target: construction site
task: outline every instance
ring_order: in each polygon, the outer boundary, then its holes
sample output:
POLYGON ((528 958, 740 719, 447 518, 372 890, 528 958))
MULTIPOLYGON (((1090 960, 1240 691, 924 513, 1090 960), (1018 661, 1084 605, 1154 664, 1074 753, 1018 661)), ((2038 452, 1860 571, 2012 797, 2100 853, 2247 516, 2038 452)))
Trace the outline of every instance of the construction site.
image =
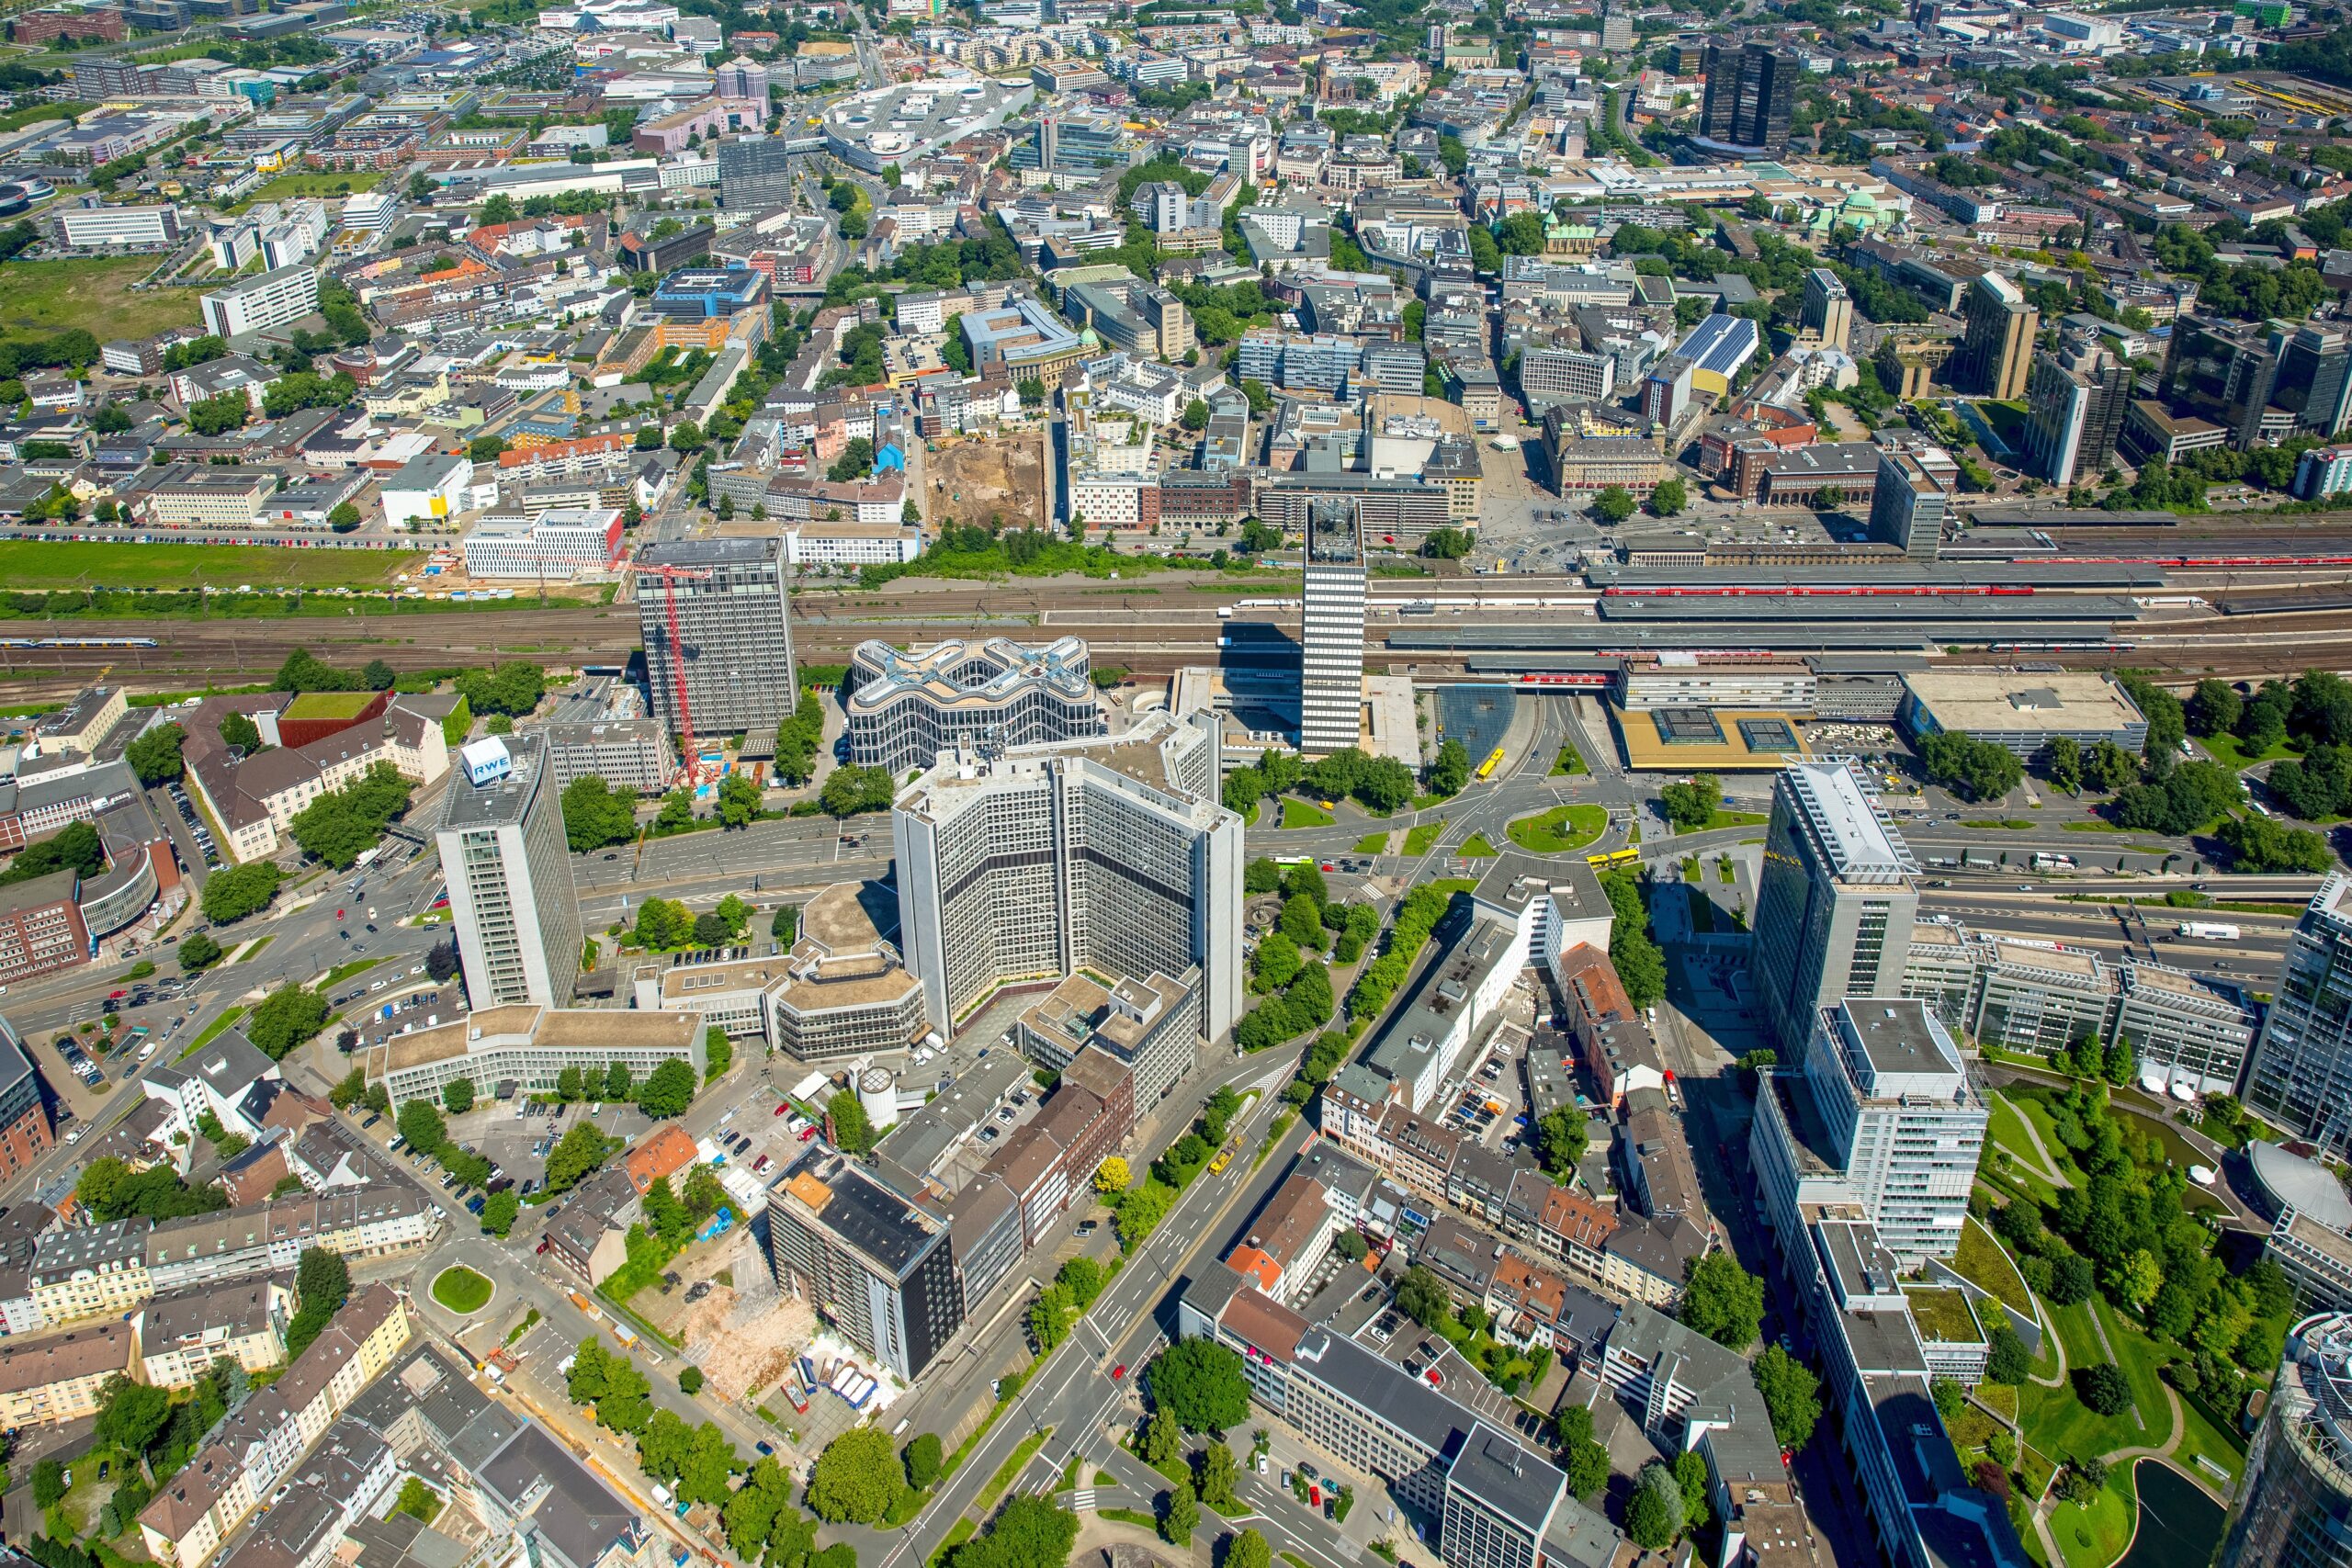
POLYGON ((1049 522, 1052 516, 1048 454, 1049 432, 1043 429, 994 439, 945 436, 926 448, 922 459, 922 509, 924 521, 934 527, 949 523, 986 524, 993 517, 1005 526, 1049 522))

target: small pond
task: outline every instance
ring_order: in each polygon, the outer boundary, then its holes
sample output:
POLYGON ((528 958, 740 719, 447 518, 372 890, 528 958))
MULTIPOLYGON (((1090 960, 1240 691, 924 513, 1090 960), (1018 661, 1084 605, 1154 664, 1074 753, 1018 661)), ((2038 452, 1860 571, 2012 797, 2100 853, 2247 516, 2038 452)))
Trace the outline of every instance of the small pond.
POLYGON ((2144 1459, 2135 1464, 2134 1478, 2140 1510, 2136 1537, 2117 1568, 2191 1568, 2212 1562, 2226 1521, 2226 1510, 2169 1463, 2144 1459))

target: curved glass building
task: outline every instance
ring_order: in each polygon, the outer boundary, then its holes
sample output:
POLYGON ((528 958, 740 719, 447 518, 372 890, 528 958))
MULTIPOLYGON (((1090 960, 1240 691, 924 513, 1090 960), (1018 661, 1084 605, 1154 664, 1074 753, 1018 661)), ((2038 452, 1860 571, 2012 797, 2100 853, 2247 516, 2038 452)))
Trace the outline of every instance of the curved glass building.
POLYGON ((2245 1479, 2220 1562, 2226 1568, 2352 1568, 2352 1313, 2328 1313, 2303 1319, 2292 1330, 2267 1415, 2250 1450, 2245 1479))

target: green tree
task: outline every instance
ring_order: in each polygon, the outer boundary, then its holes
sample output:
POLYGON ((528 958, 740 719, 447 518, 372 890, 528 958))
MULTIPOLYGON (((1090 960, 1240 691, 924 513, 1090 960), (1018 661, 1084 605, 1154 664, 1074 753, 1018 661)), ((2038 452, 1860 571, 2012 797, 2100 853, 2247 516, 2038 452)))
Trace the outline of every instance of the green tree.
POLYGON ((876 1134, 863 1104, 852 1089, 836 1091, 826 1106, 833 1127, 831 1142, 846 1154, 862 1155, 869 1151, 876 1140, 876 1134))
POLYGON ((690 1063, 682 1059, 672 1059, 658 1066, 637 1089, 638 1105, 649 1115, 657 1119, 667 1119, 682 1115, 691 1103, 696 1089, 695 1070, 690 1063))
POLYGON ((1416 1263, 1408 1269, 1396 1293, 1396 1305, 1424 1327, 1435 1328, 1450 1320, 1453 1311, 1452 1302, 1443 1285, 1432 1270, 1416 1263))
POLYGON ((1221 1432, 1237 1428, 1247 1419, 1249 1392, 1239 1356, 1227 1348, 1208 1339, 1186 1338, 1161 1353, 1152 1363, 1147 1374, 1148 1387, 1155 1404, 1170 1413, 1187 1432, 1221 1432))
POLYGON ((2030 1374, 2031 1357, 2019 1336, 2006 1323, 1994 1327, 1990 1338, 1990 1351, 1985 1376, 1989 1382, 2013 1386, 2022 1384, 2030 1374))
POLYGON ((1667 784, 1659 790, 1660 802, 1668 818, 1676 827, 1686 829, 1702 829, 1712 819, 1721 795, 1721 782, 1716 774, 1702 773, 1694 775, 1690 781, 1667 784))
POLYGON ((2083 758, 2080 744, 2070 737, 2059 736, 2052 739, 2041 750, 2040 757, 2045 772, 2053 785, 2071 794, 2078 792, 2083 782, 2083 758))
POLYGON ((520 1200, 511 1188, 490 1193, 487 1197, 484 1208, 480 1217, 482 1228, 488 1235, 503 1237, 509 1234, 519 1216, 520 1200))
POLYGON ((395 1124, 400 1136, 413 1148, 430 1154, 436 1152, 447 1142, 447 1124, 430 1100, 420 1098, 404 1101, 401 1104, 395 1124))
POLYGON ((2129 1382, 2114 1362, 2099 1362, 2075 1372, 2076 1391, 2084 1404, 2098 1415, 2111 1416, 2120 1415, 2132 1404, 2129 1382))
POLYGON ((260 860, 226 867, 206 878, 200 903, 205 918, 216 925, 232 924, 263 909, 274 899, 285 873, 275 861, 260 860))
POLYGON ((1624 1526, 1626 1536, 1634 1544, 1646 1551, 1661 1550, 1673 1540, 1675 1530, 1670 1511, 1659 1494, 1645 1486, 1636 1490, 1626 1509, 1624 1526))
POLYGON ((568 845, 574 853, 582 853, 630 840, 636 832, 634 800, 615 790, 601 777, 585 773, 564 787, 560 799, 568 845))
POLYGON ((1603 521, 1612 525, 1622 524, 1633 515, 1638 506, 1634 498, 1623 486, 1611 485, 1600 491, 1591 503, 1591 510, 1603 521))
POLYGON ((346 786, 317 797, 293 817, 290 826, 293 838, 307 852, 339 870, 349 870, 359 855, 379 845, 389 822, 406 809, 413 786, 388 763, 378 762, 346 786))
POLYGON ((182 749, 186 731, 177 722, 168 722, 145 730, 127 747, 123 756, 142 785, 153 786, 181 778, 184 769, 182 749))
POLYGON ((1589 1142, 1588 1125, 1581 1112, 1569 1109, 1555 1110, 1538 1119, 1534 1128, 1538 1159, 1544 1171, 1559 1185, 1568 1185, 1585 1155, 1589 1142))
POLYGON ((1272 1568, 1272 1551, 1264 1537, 1253 1529, 1245 1529, 1235 1537, 1227 1549, 1223 1568, 1272 1568))
POLYGON ((475 1087, 470 1077, 459 1077, 449 1081, 443 1086, 442 1098, 444 1105, 451 1114, 465 1114, 472 1109, 476 1096, 475 1087))
POLYGON ((1680 1314, 1682 1323, 1733 1350, 1743 1350, 1758 1337, 1764 1307, 1763 1280, 1746 1271, 1727 1251, 1713 1251, 1689 1265, 1680 1314))
POLYGON ((1756 1361, 1752 1374, 1767 1404, 1776 1439, 1783 1449, 1794 1451, 1806 1446, 1822 1414, 1817 1375, 1777 1345, 1768 1347, 1756 1361))
POLYGON ((324 1027, 329 1016, 329 1005, 324 996, 295 984, 282 986, 258 1004, 245 1021, 244 1032, 248 1040, 274 1061, 282 1060, 292 1049, 316 1036, 324 1027))
POLYGON ((937 1434, 926 1432, 919 1435, 908 1443, 901 1456, 908 1483, 914 1489, 920 1491, 928 1489, 938 1476, 943 1464, 943 1445, 937 1434))
POLYGON ((170 1418, 173 1404, 168 1389, 131 1382, 127 1376, 118 1374, 108 1379, 100 1390, 94 1435, 100 1442, 110 1443, 129 1455, 141 1456, 147 1452, 170 1418))
POLYGON ((603 1133, 590 1122, 574 1122, 550 1152, 546 1162, 546 1188, 550 1193, 565 1191, 603 1166, 611 1152, 603 1133))
POLYGON ((1196 397, 1187 404, 1181 416, 1182 423, 1186 430, 1197 433, 1204 429, 1209 421, 1210 412, 1206 403, 1196 397))
POLYGON ((1160 1520, 1160 1532, 1164 1540, 1179 1547, 1188 1546, 1193 1532, 1199 1526, 1199 1508, 1193 1486, 1189 1478, 1181 1477, 1171 1482, 1160 1520))
POLYGON ((733 829, 747 827, 759 817, 762 804, 762 787, 747 774, 734 772, 722 781, 719 790, 719 812, 723 828, 733 829))
POLYGON ((1657 485, 1652 491, 1649 505, 1653 513, 1662 518, 1676 516, 1688 506, 1688 491, 1684 481, 1679 477, 1670 477, 1657 485))
POLYGON ((219 942, 204 931, 198 931, 190 933, 181 940, 177 951, 177 961, 184 973, 191 974, 199 973, 219 962, 224 953, 219 942))
POLYGON ((1234 1494, 1239 1469, 1229 1448, 1223 1441, 1213 1441, 1202 1451, 1197 1475, 1197 1491, 1201 1501, 1220 1513, 1229 1515, 1238 1511, 1240 1506, 1234 1494))
POLYGON ((1457 794, 1467 784, 1472 764, 1462 740, 1450 738, 1442 743, 1429 769, 1427 781, 1430 794, 1446 796, 1457 794))
POLYGON ((886 1435, 873 1427, 856 1427, 835 1438, 820 1455, 809 1475, 807 1499, 811 1511, 825 1522, 871 1524, 882 1517, 899 1494, 901 1471, 886 1435))

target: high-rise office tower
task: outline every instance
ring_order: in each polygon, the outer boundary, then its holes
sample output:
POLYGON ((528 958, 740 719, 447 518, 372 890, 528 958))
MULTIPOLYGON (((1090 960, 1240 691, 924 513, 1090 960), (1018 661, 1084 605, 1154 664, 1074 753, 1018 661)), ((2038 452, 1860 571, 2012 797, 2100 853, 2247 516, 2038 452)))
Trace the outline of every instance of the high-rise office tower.
POLYGON ((2250 1449, 2233 1517, 2219 1557, 2221 1568, 2352 1568, 2352 1314, 2324 1313, 2300 1321, 2292 1329, 2263 1421, 2250 1449))
POLYGON ((2230 446, 2245 452, 2267 441, 2292 433, 2295 415, 2273 405, 2280 389, 2280 359, 2285 344, 2261 328, 2184 316, 2175 321, 2161 380, 2165 397, 2179 408, 2224 428, 2230 446))
POLYGON ((1794 53, 1779 51, 1762 42, 1749 42, 1736 49, 1710 43, 1703 61, 1706 81, 1702 110, 1701 135, 1715 141, 1773 152, 1785 151, 1789 140, 1797 81, 1805 73, 1803 62, 1794 53))
POLYGON ((1632 16, 1615 4, 1604 6, 1601 22, 1601 48, 1605 51, 1621 51, 1632 48, 1635 38, 1634 21, 1632 16))
POLYGON ((925 1370, 963 1322, 963 1299, 945 1225, 839 1155, 824 1152, 806 1158, 769 1191, 770 1262, 779 1288, 804 1292, 816 1311, 903 1381, 910 1382, 925 1370))
POLYGON ((2279 357, 2279 367, 2274 401, 2295 415, 2297 430, 2332 438, 2352 420, 2352 333, 2337 323, 2307 322, 2288 334, 2283 328, 2274 329, 2271 348, 2279 357))
POLYGON ((1904 1268, 1955 1254, 1989 1118, 1989 1106, 1970 1081, 1951 1036, 1926 1001, 1853 997, 1819 1012, 1798 1067, 1776 1073, 1771 1093, 1761 1096, 1751 1147, 1767 1209, 1785 1234, 1807 1205, 1857 1205, 1904 1268))
POLYGON ((1361 531, 1351 499, 1328 496, 1310 502, 1303 589, 1300 750, 1308 755, 1321 755, 1358 745, 1362 735, 1364 624, 1367 592, 1366 566, 1361 531))
POLYGON ((1799 762, 1778 775, 1757 901, 1751 971, 1779 1049, 1792 1060, 1807 1046, 1819 1010, 1848 997, 1899 996, 1918 900, 1913 879, 1917 864, 1895 827, 1872 805, 1849 764, 1834 759, 1799 762))
POLYGON ((1532 1568, 1546 1558, 1546 1538, 1566 1492, 1565 1472, 1495 1427, 1480 1420, 1474 1423, 1445 1475, 1439 1555, 1452 1568, 1532 1568))
POLYGON ((1853 304, 1848 290, 1835 273, 1825 267, 1811 269, 1805 275, 1800 322, 1801 333, 1815 337, 1823 346, 1844 351, 1849 347, 1853 304))
POLYGON ((903 960, 923 986, 930 1016, 939 1025, 962 1019, 1003 984, 1062 977, 1083 967, 1119 979, 1201 971, 1202 1034, 1217 1040, 1241 1012, 1242 821, 1222 806, 1217 720, 1206 711, 1182 717, 1162 711, 1115 735, 987 751, 967 742, 904 791, 893 810, 903 960))
POLYGON ((1941 530, 1948 513, 1949 498, 1944 486, 1913 452, 1883 448, 1878 455, 1878 468, 1869 523, 1870 538, 1897 547, 1910 559, 1933 561, 1939 553, 1941 530))
POLYGON ((571 1004, 583 941, 556 780, 547 762, 544 736, 526 734, 483 739, 462 748, 449 784, 436 838, 469 1004, 475 1009, 522 1003, 556 1008, 571 1004))
POLYGON ((2352 1155, 2352 877, 2339 872, 2327 877, 2301 917, 2290 939, 2263 1030, 2253 1049, 2246 1075, 2244 1097, 2250 1107, 2293 1135, 2318 1143, 2324 1154, 2352 1155))
POLYGON ((2041 314, 2011 280, 1996 273, 1984 273, 1970 288, 1961 305, 1965 324, 1961 344, 1952 359, 1954 385, 1996 399, 2011 399, 2024 396, 2041 314))
POLYGON ((2028 414, 2021 434, 2029 470, 2055 485, 2066 486, 2103 471, 2114 453, 2132 389, 2132 374, 2128 367, 2089 335, 2068 333, 2056 353, 2036 352, 2027 387, 2028 414))
POLYGON ((687 574, 669 579, 649 572, 637 579, 638 604, 650 686, 656 711, 673 736, 683 733, 687 716, 697 739, 773 728, 792 713, 798 695, 788 617, 787 574, 781 536, 707 538, 649 544, 637 552, 639 565, 675 568, 687 574), (689 715, 680 712, 677 672, 682 655, 689 715), (673 593, 680 649, 672 648, 669 598, 673 593))
POLYGON ((718 142, 717 152, 722 204, 730 211, 746 211, 790 204, 795 197, 786 141, 783 138, 753 134, 726 138, 718 142))

